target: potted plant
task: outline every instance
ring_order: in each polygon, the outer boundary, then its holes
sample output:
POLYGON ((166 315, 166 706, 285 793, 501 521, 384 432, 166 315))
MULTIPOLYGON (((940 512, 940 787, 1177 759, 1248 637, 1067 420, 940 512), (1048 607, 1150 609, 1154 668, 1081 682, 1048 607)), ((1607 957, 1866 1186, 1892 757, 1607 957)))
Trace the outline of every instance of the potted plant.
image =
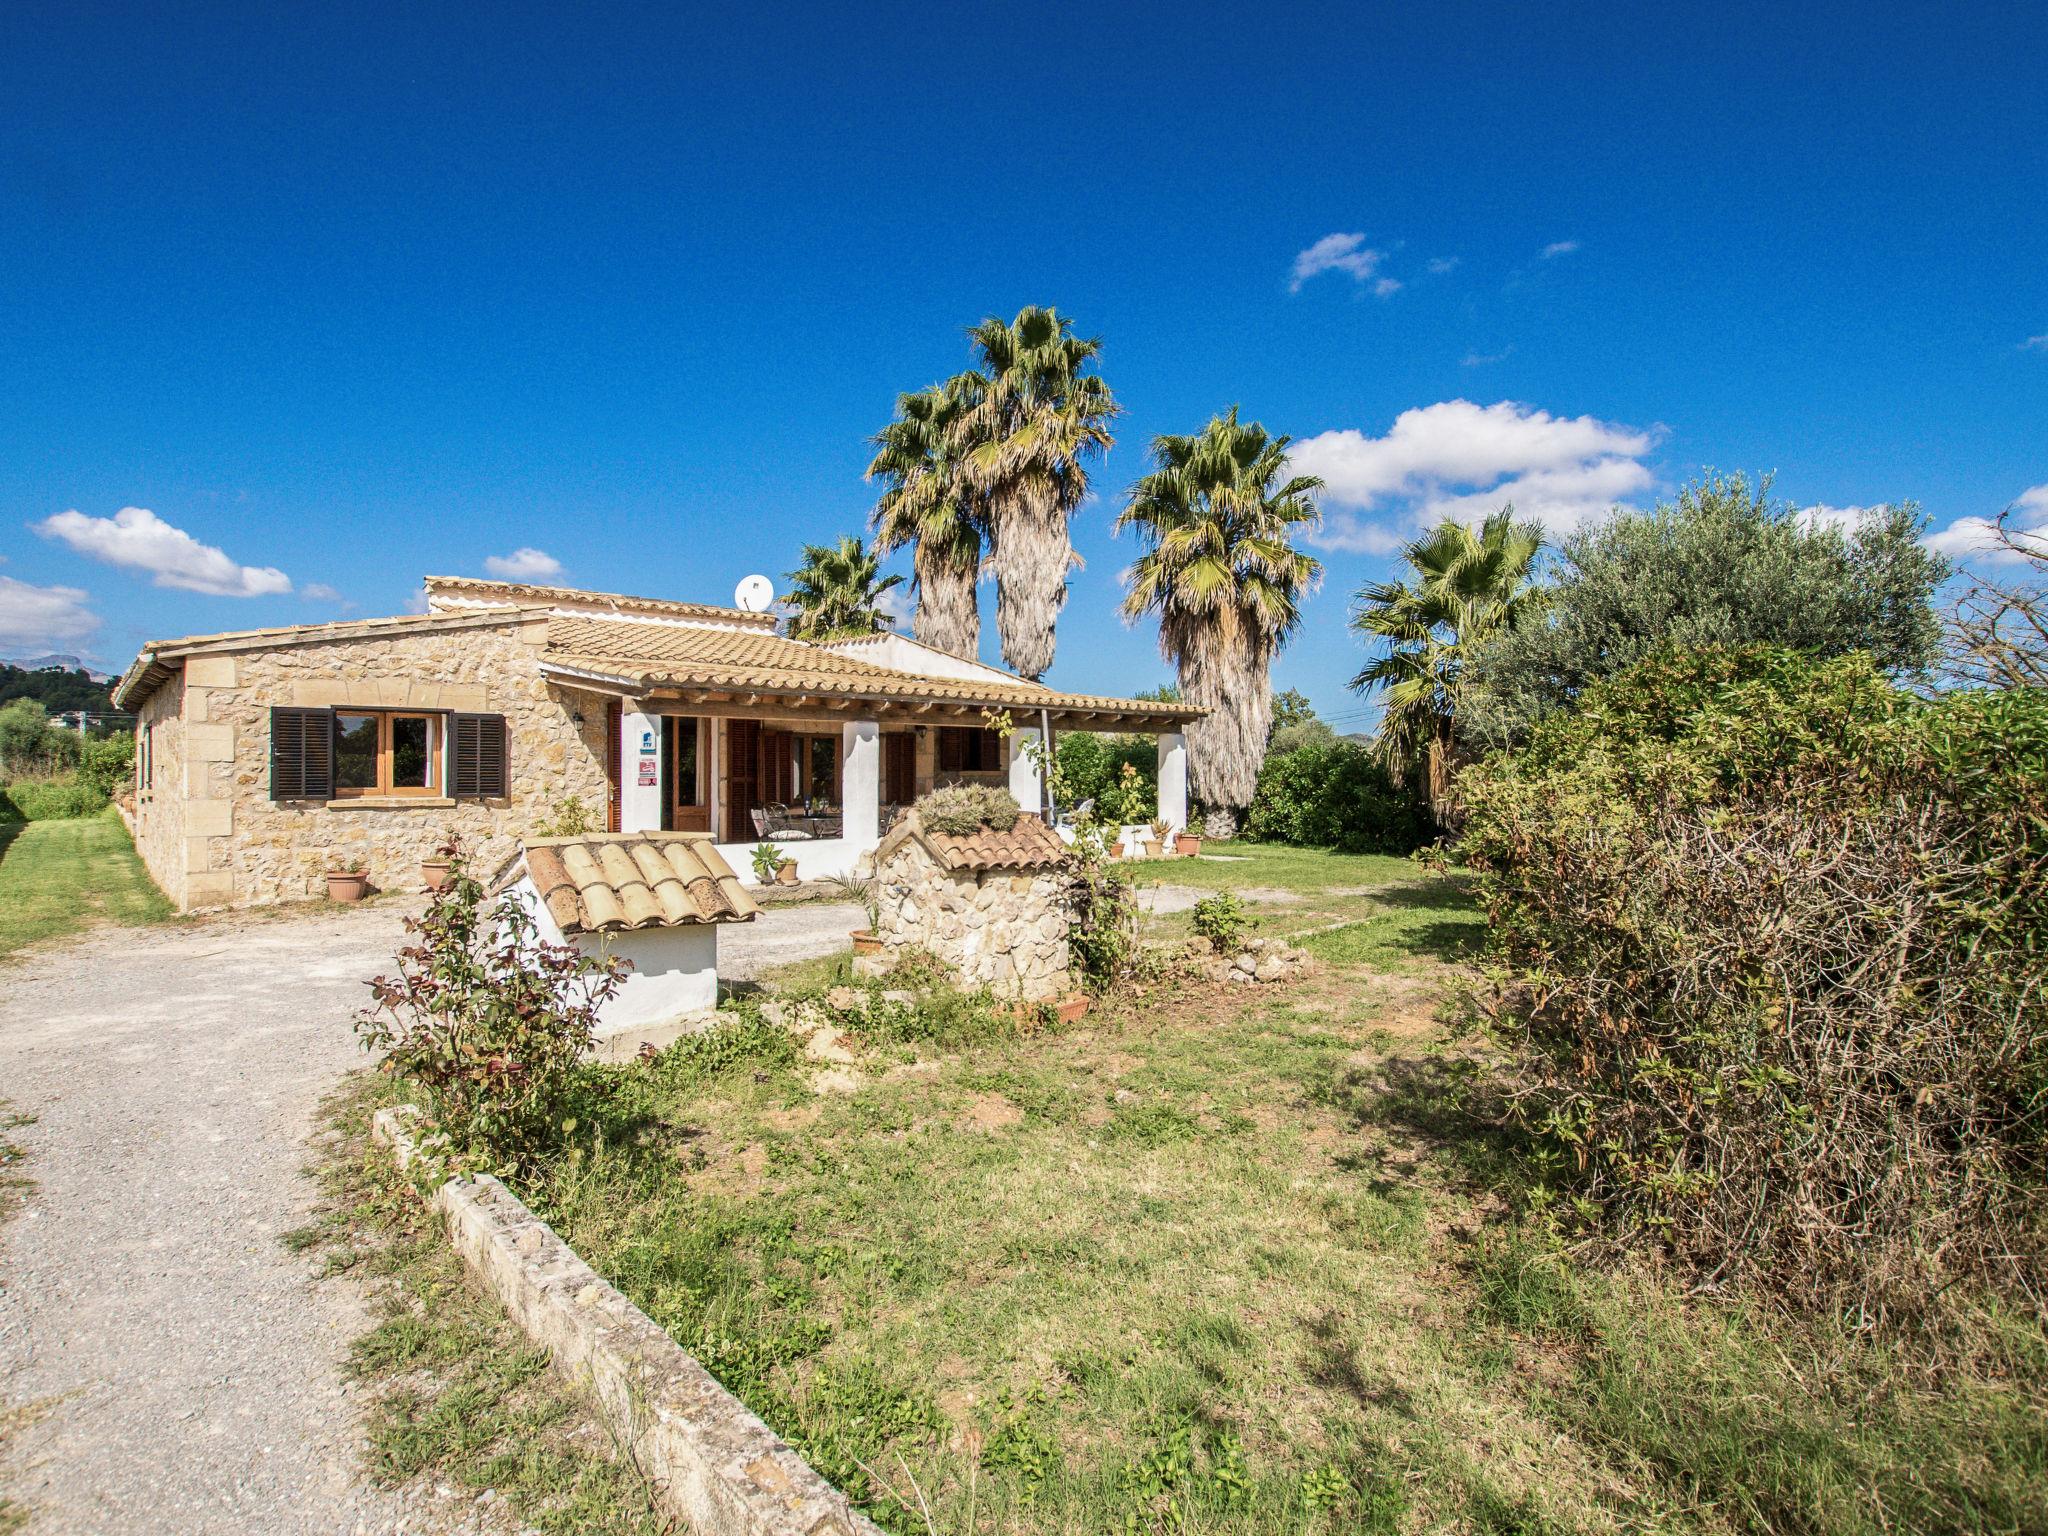
POLYGON ((877 930, 879 926, 879 901, 874 877, 855 874, 831 876, 832 883, 838 886, 845 896, 862 907, 867 924, 865 928, 852 930, 850 935, 854 955, 876 955, 883 951, 884 946, 877 930))
POLYGON ((368 889, 367 872, 360 862, 352 861, 329 870, 325 876, 328 899, 333 901, 353 903, 363 899, 368 889))
POLYGON ((766 885, 777 881, 783 858, 781 850, 771 843, 763 841, 754 846, 750 855, 751 866, 759 884, 766 885))
POLYGON ((1171 825, 1165 819, 1157 819, 1150 823, 1150 828, 1154 841, 1155 847, 1153 856, 1161 858, 1171 857, 1174 850, 1171 825))
POLYGON ((1182 830, 1175 840, 1176 851, 1183 857, 1194 857, 1200 853, 1202 838, 1199 834, 1190 830, 1182 830))
POLYGON ((796 861, 792 858, 785 857, 778 866, 776 876, 778 883, 787 886, 796 886, 800 878, 796 861))
POLYGON ((437 855, 422 860, 420 867, 425 890, 436 894, 444 888, 451 876, 452 862, 446 855, 437 855))

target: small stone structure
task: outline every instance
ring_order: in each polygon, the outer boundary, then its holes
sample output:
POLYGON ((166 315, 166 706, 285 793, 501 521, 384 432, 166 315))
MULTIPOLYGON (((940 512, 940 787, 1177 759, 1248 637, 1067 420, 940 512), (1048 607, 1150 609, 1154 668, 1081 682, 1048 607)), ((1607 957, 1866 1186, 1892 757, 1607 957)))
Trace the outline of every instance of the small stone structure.
POLYGON ((528 839, 492 882, 492 894, 525 907, 543 942, 572 945, 587 954, 621 958, 630 965, 616 993, 599 1008, 596 1052, 604 1059, 628 1059, 644 1045, 665 1046, 691 1027, 692 1018, 717 1004, 717 936, 719 924, 751 921, 760 910, 706 833, 646 832, 528 839))
POLYGON ((1192 972, 1210 981, 1241 983, 1274 983, 1299 979, 1314 970, 1314 959, 1308 951, 1290 945, 1281 939, 1254 938, 1247 939, 1234 953, 1217 953, 1205 939, 1189 938, 1184 950, 1184 956, 1192 972))
POLYGON ((986 986, 999 996, 1034 1002, 1062 997, 1070 991, 1068 925, 1063 898, 1071 855, 1064 842, 1040 820, 1026 815, 1002 833, 986 828, 966 837, 927 830, 915 810, 905 813, 876 849, 874 877, 882 955, 863 958, 865 969, 885 973, 915 951, 926 951, 954 972, 965 987, 986 986))

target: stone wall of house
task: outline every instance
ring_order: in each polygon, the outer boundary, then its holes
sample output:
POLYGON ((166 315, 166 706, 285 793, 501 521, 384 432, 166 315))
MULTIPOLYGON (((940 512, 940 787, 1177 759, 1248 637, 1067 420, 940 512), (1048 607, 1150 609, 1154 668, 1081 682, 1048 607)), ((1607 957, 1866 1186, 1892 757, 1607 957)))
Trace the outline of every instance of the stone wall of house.
POLYGON ((876 868, 875 885, 879 912, 876 931, 884 946, 884 969, 892 967, 915 949, 929 952, 954 971, 965 987, 987 986, 999 996, 1042 1002, 1070 992, 1068 926, 1062 900, 1065 880, 1058 869, 949 871, 914 837, 903 839, 876 868))
MULTIPOLYGON (((601 827, 607 798, 604 699, 550 683, 538 670, 545 623, 509 620, 500 624, 307 642, 187 658, 183 671, 182 879, 159 872, 158 881, 185 907, 263 905, 324 895, 326 871, 355 864, 366 869, 374 888, 412 891, 421 885, 419 864, 452 836, 460 838, 480 871, 488 875, 564 797, 578 798, 601 827), (281 801, 269 799, 269 710, 279 706, 405 708, 499 713, 507 718, 510 794, 490 800, 281 801)), ((143 840, 155 848, 168 838, 149 822, 170 809, 160 798, 143 818, 143 840)))
POLYGON ((149 782, 138 781, 135 810, 131 824, 138 853, 157 884, 176 905, 186 906, 186 856, 184 802, 187 782, 183 716, 184 684, 182 674, 169 680, 147 699, 137 713, 137 764, 149 761, 149 782), (141 738, 147 733, 149 745, 145 754, 141 738))

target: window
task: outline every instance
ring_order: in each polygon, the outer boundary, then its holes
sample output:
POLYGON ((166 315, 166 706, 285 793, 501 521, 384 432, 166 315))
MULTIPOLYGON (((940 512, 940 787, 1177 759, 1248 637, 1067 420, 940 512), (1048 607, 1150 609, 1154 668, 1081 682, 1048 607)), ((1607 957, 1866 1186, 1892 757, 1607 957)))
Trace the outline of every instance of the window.
POLYGON ((136 758, 137 789, 139 793, 148 793, 153 787, 153 727, 145 723, 138 729, 138 747, 136 758))
POLYGON ((439 794, 441 781, 440 760, 441 729, 438 716, 390 711, 336 710, 333 717, 333 792, 335 797, 425 795, 439 794))
POLYGON ((699 760, 699 720, 694 717, 676 717, 673 723, 675 748, 674 753, 673 779, 675 788, 675 802, 678 807, 697 807, 703 802, 699 760))
POLYGON ((1004 768, 1001 737, 993 730, 971 727, 939 727, 937 737, 937 768, 941 773, 998 772, 1004 768))
POLYGON ((800 761, 803 795, 807 801, 831 804, 838 801, 840 739, 836 736, 806 736, 799 739, 802 756, 800 761))

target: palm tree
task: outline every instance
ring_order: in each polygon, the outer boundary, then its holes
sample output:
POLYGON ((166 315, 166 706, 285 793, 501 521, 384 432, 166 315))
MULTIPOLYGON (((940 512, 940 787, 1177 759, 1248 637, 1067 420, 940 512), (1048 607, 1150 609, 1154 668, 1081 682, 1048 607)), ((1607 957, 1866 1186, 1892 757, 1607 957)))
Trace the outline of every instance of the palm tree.
POLYGON ((1052 665, 1055 623, 1067 596, 1067 569, 1076 562, 1066 524, 1086 496, 1089 481, 1083 461, 1114 442, 1107 426, 1119 409, 1101 376, 1085 371, 1099 358, 1100 342, 1075 336, 1070 321, 1050 308, 1030 306, 1008 323, 992 317, 968 331, 980 369, 963 377, 975 398, 959 419, 959 444, 967 478, 986 505, 998 593, 998 628, 1003 658, 1015 671, 1036 680, 1052 665))
POLYGON ((800 568, 784 574, 791 588, 782 600, 795 608, 788 631, 793 638, 813 640, 872 633, 885 622, 880 603, 883 595, 905 580, 901 575, 879 576, 879 556, 868 552, 858 537, 842 535, 836 546, 804 545, 800 568))
POLYGON ((966 481, 959 456, 959 418, 976 400, 974 380, 965 376, 898 398, 896 418, 872 439, 877 450, 865 477, 886 483, 871 520, 878 555, 909 545, 913 549, 914 635, 918 641, 972 660, 979 650, 980 619, 976 592, 983 547, 984 520, 978 498, 966 481))
POLYGON ((1125 618, 1157 613, 1162 654, 1178 668, 1181 697, 1211 712, 1188 727, 1190 790, 1220 836, 1234 829, 1235 811, 1251 804, 1271 722, 1270 663, 1300 622, 1299 600, 1321 579, 1320 562, 1292 547, 1292 537, 1321 521, 1314 497, 1323 481, 1311 476, 1285 476, 1289 437, 1270 437, 1259 423, 1241 424, 1236 406, 1194 436, 1161 435, 1151 445, 1156 468, 1133 487, 1116 529, 1136 528, 1148 546, 1126 573, 1125 618))
POLYGON ((1385 645, 1385 654, 1370 662, 1349 684, 1359 691, 1384 690, 1385 704, 1373 746, 1397 777, 1425 766, 1429 799, 1440 824, 1448 816, 1450 779, 1456 762, 1455 725, 1463 705, 1464 664, 1474 645, 1490 633, 1519 622, 1541 599, 1531 583, 1532 566, 1545 541, 1538 525, 1516 522, 1511 504, 1488 517, 1478 530, 1449 520, 1403 549, 1416 580, 1412 587, 1403 579, 1371 584, 1360 590, 1351 623, 1355 631, 1385 645))

